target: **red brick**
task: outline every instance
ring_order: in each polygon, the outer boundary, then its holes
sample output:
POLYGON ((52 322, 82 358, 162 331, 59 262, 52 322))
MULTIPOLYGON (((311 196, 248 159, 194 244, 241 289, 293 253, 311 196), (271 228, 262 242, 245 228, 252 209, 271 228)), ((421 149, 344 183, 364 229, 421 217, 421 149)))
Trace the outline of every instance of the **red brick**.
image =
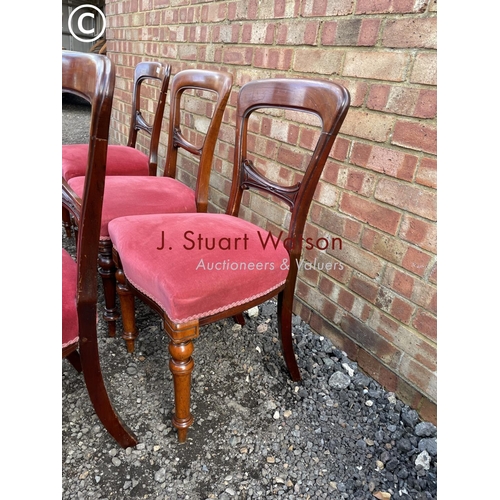
POLYGON ((418 387, 432 398, 437 398, 436 385, 436 374, 408 356, 404 356, 399 367, 400 374, 411 383, 418 387))
POLYGON ((417 245, 421 248, 429 251, 435 254, 437 250, 437 230, 436 225, 420 219, 408 215, 404 215, 400 231, 399 233, 402 239, 417 245))
POLYGON ((375 357, 365 350, 359 349, 357 358, 358 366, 368 375, 379 382, 386 390, 395 392, 398 385, 398 379, 396 374, 392 371, 388 369, 375 357))
POLYGON ((431 259, 431 256, 417 249, 411 247, 407 249, 407 251, 402 262, 402 266, 406 269, 420 276, 424 275, 427 269, 427 267, 431 259))
POLYGON ((323 25, 321 37, 321 45, 335 45, 336 37, 336 32, 338 23, 335 21, 325 21, 323 25))
POLYGON ((371 196, 373 192, 375 184, 375 177, 372 175, 365 172, 354 169, 348 169, 347 180, 345 186, 347 189, 363 196, 367 197, 371 196))
POLYGON ((386 109, 387 104, 391 88, 391 86, 386 84, 375 84, 371 85, 366 105, 370 109, 377 110, 381 111, 386 109))
POLYGON ((304 152, 296 148, 289 147, 285 145, 281 145, 278 150, 277 160, 282 163, 288 166, 293 167, 302 171, 305 171, 309 157, 309 156, 304 154, 304 152))
POLYGON ((420 164, 417 170, 416 178, 415 179, 419 184, 430 187, 435 188, 437 187, 437 163, 435 159, 431 158, 423 158, 420 160, 420 164))
POLYGON ((392 13, 411 13, 424 12, 427 4, 428 0, 417 1, 413 0, 358 0, 356 4, 356 14, 392 13))
POLYGON ((382 179, 377 186, 374 195, 377 200, 384 202, 412 213, 431 220, 437 220, 436 192, 431 191, 411 184, 389 179, 382 179))
POLYGON ((416 107, 420 92, 418 89, 407 87, 392 86, 388 98, 387 105, 384 111, 400 115, 412 116, 416 107))
POLYGON ((243 65, 251 65, 252 61, 253 49, 249 47, 244 48, 236 47, 225 47, 223 54, 223 59, 224 63, 228 64, 243 65))
POLYGON ((369 324, 374 329, 382 336, 398 348, 407 355, 419 362, 426 368, 430 370, 435 371, 437 367, 437 353, 435 345, 415 336, 415 332, 408 328, 393 320, 384 314, 376 312, 372 317, 369 324))
POLYGON ((326 0, 304 0, 302 4, 302 14, 304 17, 335 16, 344 16, 352 13, 352 0, 337 0, 333 2, 326 0))
POLYGON ((337 137, 337 138, 332 149, 331 156, 335 159, 339 161, 346 161, 347 157, 351 143, 352 142, 341 137, 337 137))
POLYGON ((419 310, 417 313, 415 318, 412 323, 415 328, 424 335, 433 341, 437 341, 437 323, 436 318, 427 312, 423 310, 419 310))
POLYGON ((400 377, 397 380, 397 386, 394 392, 396 392, 399 398, 406 404, 413 408, 419 408, 421 404, 423 397, 422 393, 417 390, 414 385, 411 385, 404 379, 400 377))
POLYGON ((332 302, 328 300, 324 300, 321 306, 318 310, 327 320, 333 321, 337 313, 338 308, 337 305, 332 302))
POLYGON ((218 2, 216 3, 212 3, 206 4, 202 6, 201 15, 201 22, 205 23, 209 23, 220 22, 225 20, 227 16, 227 4, 224 2, 218 2))
POLYGON ((393 20, 387 20, 384 29, 382 40, 384 46, 392 48, 428 48, 435 49, 437 45, 437 17, 431 17, 423 18, 417 17, 393 20))
POLYGON ((166 7, 170 7, 171 1, 172 0, 154 0, 154 8, 156 9, 166 7))
POLYGON ((433 314, 437 314, 437 292, 436 288, 433 284, 423 280, 424 279, 416 279, 415 284, 411 298, 412 302, 433 314))
POLYGON ((347 290, 346 290, 342 288, 339 292, 338 297, 338 304, 343 308, 348 311, 351 311, 355 300, 355 296, 347 290))
POLYGON ((382 284, 389 287, 397 293, 402 295, 407 298, 411 298, 412 297, 415 280, 415 278, 391 266, 389 266, 386 270, 382 284))
POLYGON ((358 41, 358 46, 375 46, 377 42, 380 28, 381 20, 379 19, 363 19, 360 30, 358 41))
POLYGON ((303 148, 307 149, 312 152, 319 138, 320 130, 303 128, 300 135, 299 145, 303 148))
POLYGON ((273 23, 262 23, 257 22, 253 23, 248 23, 243 26, 242 37, 242 43, 249 43, 257 45, 262 44, 271 44, 274 42, 275 26, 273 23))
POLYGON ((293 55, 293 49, 264 48, 256 47, 253 64, 256 67, 272 69, 288 70, 290 69, 293 55))
POLYGON ((318 286, 320 273, 313 268, 310 269, 303 266, 298 272, 298 276, 306 283, 310 286, 315 288, 317 287, 320 291, 324 293, 320 286, 319 288, 318 286))
POLYGON ((360 238, 362 229, 362 224, 338 212, 328 209, 317 204, 313 201, 310 213, 311 220, 315 223, 330 230, 333 233, 343 238, 354 242, 358 242, 360 238))
POLYGON ((396 234, 399 223, 401 219, 401 214, 392 210, 354 195, 344 193, 342 196, 339 209, 343 212, 353 216, 358 219, 391 234, 396 234))
POLYGON ((351 156, 351 161, 355 164, 390 176, 409 181, 412 180, 417 164, 417 157, 412 155, 406 154, 399 151, 382 147, 356 142, 353 146, 351 156))
POLYGON ((243 1, 233 2, 229 4, 228 14, 228 18, 232 20, 247 20, 245 21, 256 19, 258 18, 259 6, 259 0, 249 0, 243 1), (234 8, 235 6, 236 3, 236 9, 234 8))
POLYGON ((319 28, 319 22, 315 21, 289 21, 280 25, 277 31, 277 43, 281 45, 317 45, 317 39, 319 28))
POLYGON ((415 309, 411 304, 396 297, 395 297, 392 302, 390 309, 390 313, 393 317, 406 324, 409 324, 412 315, 415 309))
POLYGON ((388 366, 394 368, 398 366, 402 355, 401 351, 375 332, 365 324, 350 315, 346 315, 341 322, 342 331, 344 331, 357 342, 362 345, 369 352, 374 354, 388 366))
POLYGON ((410 82, 413 83, 428 85, 437 85, 437 56, 436 52, 422 52, 416 55, 410 77, 410 82))
MULTIPOLYGON (((238 43, 239 37, 240 26, 236 24, 230 25, 217 25, 213 27, 212 36, 211 41, 215 43, 238 43)), ((245 29, 247 25, 242 28, 245 29)))
POLYGON ((414 116, 421 118, 435 118, 437 114, 437 90, 421 90, 415 107, 414 116))
POLYGON ((365 279, 358 274, 354 274, 351 279, 349 283, 350 291, 351 290, 367 300, 374 304, 378 294, 379 287, 372 282, 365 279))
POLYGON ((422 400, 416 409, 420 416, 423 421, 430 422, 437 426, 437 407, 436 403, 431 401, 427 398, 422 398, 422 400))

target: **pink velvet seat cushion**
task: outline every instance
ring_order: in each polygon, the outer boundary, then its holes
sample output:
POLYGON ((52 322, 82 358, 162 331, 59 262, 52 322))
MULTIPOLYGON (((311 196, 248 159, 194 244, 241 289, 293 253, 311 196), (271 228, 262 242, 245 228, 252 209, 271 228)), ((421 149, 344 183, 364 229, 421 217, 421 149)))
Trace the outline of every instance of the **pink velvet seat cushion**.
MULTIPOLYGON (((196 212, 195 192, 177 179, 166 177, 140 176, 106 176, 100 235, 101 239, 109 239, 108 223, 118 217, 130 215, 157 214, 191 212, 196 212)), ((77 177, 67 181, 72 188, 81 198, 83 191, 85 177, 77 177)))
POLYGON ((268 232, 253 224, 239 218, 223 214, 192 213, 125 217, 110 221, 109 230, 114 248, 118 251, 125 274, 130 283, 161 306, 172 321, 180 323, 212 315, 232 308, 267 294, 283 285, 288 273, 289 255, 281 240, 276 235, 272 240, 268 232))
POLYGON ((77 277, 77 264, 66 250, 62 248, 62 348, 67 347, 78 342, 79 331, 76 301, 77 277))
MULTIPOLYGON (((121 145, 109 145, 107 155, 106 175, 115 176, 125 175, 136 176, 145 176, 149 175, 149 159, 146 154, 134 148, 121 145)), ((76 177, 85 176, 87 164, 88 148, 87 144, 62 145, 62 176, 67 181, 72 178, 76 177)))

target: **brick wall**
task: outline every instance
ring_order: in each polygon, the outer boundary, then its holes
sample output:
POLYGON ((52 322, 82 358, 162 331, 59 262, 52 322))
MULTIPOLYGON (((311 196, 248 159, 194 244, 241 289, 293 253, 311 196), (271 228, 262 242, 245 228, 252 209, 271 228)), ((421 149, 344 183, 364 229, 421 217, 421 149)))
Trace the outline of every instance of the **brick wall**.
MULTIPOLYGON (((131 81, 134 64, 142 60, 164 59, 171 64, 173 73, 187 67, 222 69, 233 74, 235 83, 222 126, 212 175, 211 210, 224 210, 229 189, 234 133, 234 107, 239 86, 250 80, 273 77, 327 78, 345 85, 351 93, 352 105, 335 145, 312 204, 306 232, 311 238, 341 238, 342 248, 306 249, 303 262, 332 263, 330 271, 315 265, 301 271, 296 292, 296 310, 319 334, 329 337, 368 373, 420 412, 424 419, 436 420, 436 150, 436 31, 437 11, 436 0, 246 0, 236 1, 172 0, 106 0, 108 54, 117 64, 117 86, 112 125, 112 141, 126 143, 131 96, 131 81)), ((292 116, 262 114, 253 142, 256 163, 267 170, 273 179, 294 183, 316 132, 315 124, 292 116)), ((264 217, 270 201, 254 193, 245 197, 243 216, 277 230, 287 216, 280 205, 264 217)), ((186 183, 193 183, 191 164, 186 157, 179 174, 186 183)), ((155 89, 150 89, 144 102, 152 112, 155 89)), ((196 105, 191 111, 196 120, 196 105)))

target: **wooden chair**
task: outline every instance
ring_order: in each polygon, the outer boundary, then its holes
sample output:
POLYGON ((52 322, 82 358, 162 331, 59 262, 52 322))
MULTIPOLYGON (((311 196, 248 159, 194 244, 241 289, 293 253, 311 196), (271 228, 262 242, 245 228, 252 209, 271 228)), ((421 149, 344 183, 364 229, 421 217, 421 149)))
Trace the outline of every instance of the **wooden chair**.
POLYGON ((175 396, 175 412, 172 423, 178 430, 178 440, 183 443, 193 419, 190 410, 190 391, 193 347, 192 340, 198 337, 200 326, 238 314, 277 295, 279 329, 285 362, 293 380, 300 380, 300 374, 293 350, 291 318, 298 264, 301 255, 303 230, 315 189, 339 129, 348 110, 350 99, 346 89, 331 82, 296 79, 271 79, 249 82, 241 88, 238 96, 233 180, 226 214, 194 213, 131 216, 114 219, 109 224, 109 233, 112 241, 126 341, 132 344, 137 336, 134 309, 134 296, 139 297, 161 315, 165 331, 170 339, 170 366, 173 376, 175 396), (255 168, 247 153, 249 118, 254 110, 272 108, 312 113, 321 118, 322 130, 301 181, 291 186, 282 186, 268 179, 255 168), (285 238, 266 232, 258 226, 238 217, 243 191, 251 188, 262 191, 288 205, 291 212, 288 233, 285 238))
MULTIPOLYGON (((134 76, 132 100, 132 108, 129 131, 129 135, 127 145, 108 145, 107 175, 156 175, 158 160, 158 147, 167 96, 171 68, 169 64, 149 61, 138 63, 134 71, 134 76), (141 92, 143 83, 153 81, 159 81, 159 93, 152 126, 148 124, 141 111, 141 92), (142 131, 150 136, 149 153, 148 155, 136 148, 138 131, 142 131)), ((87 163, 88 149, 88 144, 62 145, 62 177, 67 181, 72 178, 84 176, 87 163)), ((71 237, 72 222, 67 210, 63 207, 62 217, 67 236, 71 237)))
MULTIPOLYGON (((116 290, 115 269, 112 257, 112 246, 109 238, 108 223, 115 218, 128 215, 187 212, 207 212, 209 183, 214 151, 224 111, 232 86, 232 76, 223 72, 204 70, 189 70, 180 71, 172 78, 170 94, 170 113, 165 171, 163 176, 107 176, 100 233, 99 264, 104 287, 105 303, 104 317, 108 324, 109 336, 116 336, 116 321, 119 315, 116 305, 116 290), (188 90, 205 91, 215 95, 216 99, 207 107, 212 109, 209 124, 201 145, 192 144, 181 132, 181 110, 182 96, 188 90), (192 189, 176 178, 177 156, 179 147, 184 149, 197 159, 198 165, 196 188, 192 189)), ((63 181, 63 189, 69 199, 80 196, 83 191, 84 181, 83 177, 73 177, 67 182, 63 181)))
POLYGON ((122 422, 114 410, 108 395, 101 372, 98 349, 96 317, 97 311, 97 257, 106 165, 107 144, 115 80, 115 69, 111 61, 104 56, 99 55, 62 51, 62 90, 77 95, 89 101, 92 107, 84 193, 72 213, 78 219, 79 227, 76 263, 65 249, 62 250, 62 357, 67 358, 78 371, 82 372, 90 399, 101 422, 115 440, 123 447, 133 446, 138 443, 135 437, 122 422))

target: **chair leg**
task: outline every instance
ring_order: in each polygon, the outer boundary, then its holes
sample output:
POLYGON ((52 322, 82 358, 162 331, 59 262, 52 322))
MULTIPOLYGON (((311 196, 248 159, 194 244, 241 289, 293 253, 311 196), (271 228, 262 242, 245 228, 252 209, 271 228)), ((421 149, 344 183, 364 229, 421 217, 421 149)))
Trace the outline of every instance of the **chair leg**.
POLYGON ((169 350, 171 357, 169 365, 173 378, 175 401, 175 410, 172 422, 178 433, 178 441, 181 443, 186 442, 188 429, 192 424, 194 420, 190 410, 191 374, 194 367, 194 362, 191 356, 194 348, 192 341, 182 342, 179 343, 171 340, 169 350))
POLYGON ((234 321, 238 324, 242 326, 246 325, 245 324, 245 320, 244 317, 242 313, 236 314, 238 315, 233 316, 234 321))
POLYGON ((280 335, 284 359, 292 380, 297 381, 301 380, 301 376, 299 368, 296 361, 293 345, 292 334, 292 315, 293 293, 286 293, 286 289, 278 294, 278 330, 280 335))
POLYGON ((101 277, 104 291, 105 307, 103 317, 107 323, 108 327, 108 333, 109 337, 115 337, 116 333, 116 321, 119 317, 119 313, 116 307, 116 289, 115 266, 112 257, 112 244, 110 240, 101 240, 99 244, 99 255, 98 259, 99 267, 99 273, 101 277))
POLYGON ((67 354, 66 358, 71 364, 75 369, 77 372, 81 373, 82 369, 80 357, 78 351, 75 350, 68 355, 67 354))
POLYGON ((109 398, 103 379, 99 359, 99 357, 96 334, 94 339, 86 338, 81 339, 80 346, 80 355, 84 378, 87 388, 89 396, 98 417, 111 436, 124 448, 135 446, 138 442, 136 437, 121 420, 115 411, 109 398))
POLYGON ((73 237, 72 236, 72 222, 70 213, 63 205, 62 210, 62 222, 65 229, 66 235, 69 238, 73 237))
POLYGON ((171 357, 169 364, 170 369, 173 376, 175 407, 174 415, 172 419, 173 426, 178 430, 178 440, 181 444, 186 441, 188 429, 192 424, 194 420, 190 410, 191 376, 194 366, 192 355, 194 347, 192 341, 195 338, 199 336, 199 322, 196 320, 183 324, 173 324, 167 317, 163 317, 163 325, 166 333, 170 339, 169 350, 171 357))
POLYGON ((135 341, 138 335, 135 320, 135 297, 133 292, 129 287, 125 276, 121 268, 117 268, 116 272, 117 292, 119 297, 123 328, 122 338, 125 340, 128 352, 132 354, 135 350, 135 341))

